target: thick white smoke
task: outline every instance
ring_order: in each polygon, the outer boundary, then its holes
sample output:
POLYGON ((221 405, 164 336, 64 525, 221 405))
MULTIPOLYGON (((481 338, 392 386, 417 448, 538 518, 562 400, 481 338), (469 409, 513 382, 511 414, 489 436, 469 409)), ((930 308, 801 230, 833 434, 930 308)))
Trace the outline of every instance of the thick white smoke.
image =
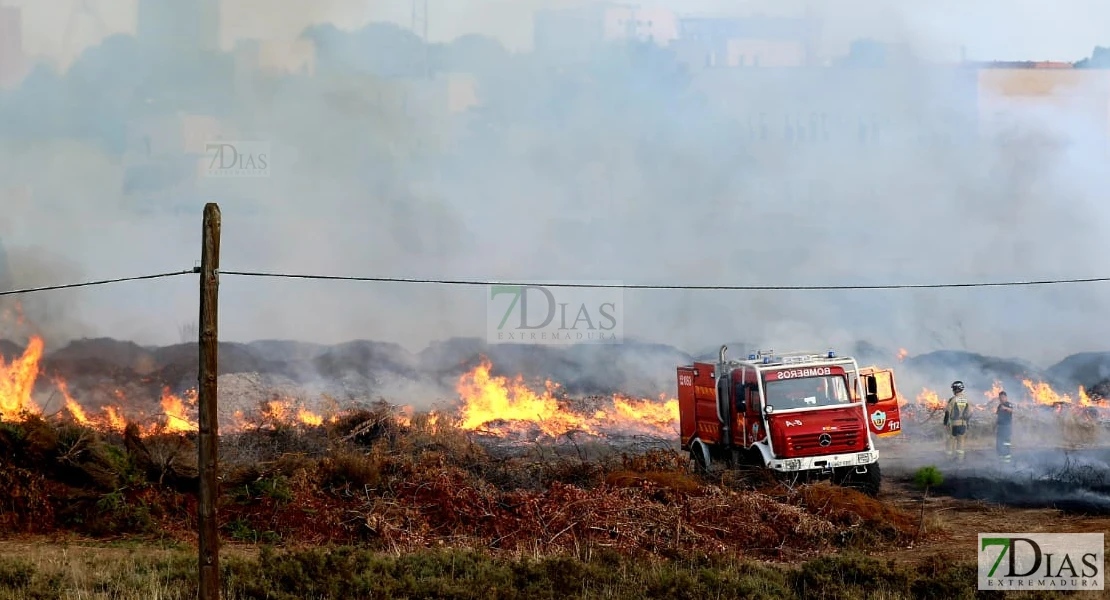
MULTIPOLYGON (((1104 274, 1100 234, 1107 219, 1100 195, 1105 186, 1107 79, 1089 70, 1076 83, 1074 102, 1018 109, 1014 142, 977 134, 990 95, 976 69, 947 66, 870 69, 699 69, 677 72, 664 52, 609 50, 565 72, 540 65, 536 57, 437 45, 428 55, 433 64, 465 64, 477 79, 482 111, 449 115, 445 78, 401 81, 372 74, 421 59, 404 33, 379 26, 358 41, 318 28, 317 76, 281 80, 233 77, 230 61, 162 65, 124 36, 85 51, 61 81, 41 71, 4 97, 0 155, 4 201, 29 189, 29 201, 7 204, 5 243, 12 258, 37 245, 73 263, 80 277, 96 278, 190 268, 198 256, 201 206, 215 199, 224 210, 224 269, 458 279, 621 280, 630 283, 765 285, 920 283, 1091 276, 1104 274), (130 134, 144 118, 168 119, 175 113, 214 115, 228 138, 268 140, 273 147, 272 178, 255 180, 202 180, 153 192, 126 192, 139 142, 130 134), (881 124, 880 144, 859 144, 860 118, 881 124), (800 129, 820 141, 787 142, 800 129)), ((1102 349, 1110 328, 1100 317, 1108 288, 1092 285, 1067 287, 845 292, 725 292, 627 291, 626 335, 697 351, 736 339, 778 349, 839 347, 861 339, 918 353, 953 347, 1050 363, 1077 350, 1102 349)), ((292 338, 327 343, 362 338, 392 341, 417 351, 435 339, 485 335, 485 288, 227 278, 221 286, 221 336, 226 339, 292 338)), ((965 45, 972 58, 1082 59, 1099 40, 1086 35, 1104 7, 1050 14, 1059 29, 1046 33, 1037 13, 956 10, 954 3, 882 11, 863 1, 812 7, 825 22, 821 52, 833 59, 861 36, 904 45, 927 61, 965 45)), ((196 318, 194 277, 67 292, 74 335, 103 335, 155 343, 177 342, 179 324, 196 318)), ((282 3, 282 8, 241 0, 224 4, 225 48, 238 36, 291 40, 309 25, 331 22, 346 30, 377 20, 405 21, 410 3, 282 3)), ((571 3, 533 2, 525 8, 475 0, 463 8, 430 5, 433 42, 461 35, 447 25, 504 37, 509 48, 527 50, 532 9, 571 3)), ((687 13, 799 13, 806 6, 777 7, 704 0, 676 7, 687 13)), ((51 23, 35 8, 31 38, 65 29, 64 15, 51 23)))

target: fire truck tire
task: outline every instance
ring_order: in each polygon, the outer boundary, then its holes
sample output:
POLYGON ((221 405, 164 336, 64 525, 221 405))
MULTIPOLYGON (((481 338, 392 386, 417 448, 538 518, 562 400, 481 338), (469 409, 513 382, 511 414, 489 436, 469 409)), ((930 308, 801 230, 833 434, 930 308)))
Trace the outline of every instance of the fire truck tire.
POLYGON ((738 462, 740 467, 746 467, 765 468, 765 461, 758 449, 753 447, 751 448, 738 450, 738 462))
POLYGON ((705 475, 709 473, 711 462, 708 450, 699 440, 695 440, 690 447, 690 454, 694 472, 700 475, 705 475))

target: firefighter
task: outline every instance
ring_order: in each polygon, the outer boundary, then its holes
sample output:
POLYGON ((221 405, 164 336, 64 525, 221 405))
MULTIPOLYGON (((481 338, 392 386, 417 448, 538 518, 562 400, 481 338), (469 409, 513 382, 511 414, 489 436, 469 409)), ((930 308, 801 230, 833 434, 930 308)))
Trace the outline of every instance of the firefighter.
POLYGON ((1013 407, 1005 391, 1000 391, 998 398, 999 405, 996 410, 997 416, 997 451, 1002 462, 1006 463, 1010 463, 1012 459, 1011 450, 1013 407))
POLYGON ((944 423, 948 431, 946 447, 946 454, 951 459, 954 453, 959 461, 963 462, 965 455, 964 442, 970 415, 970 403, 964 395, 965 386, 962 381, 954 381, 951 386, 953 396, 949 399, 945 410, 944 423))

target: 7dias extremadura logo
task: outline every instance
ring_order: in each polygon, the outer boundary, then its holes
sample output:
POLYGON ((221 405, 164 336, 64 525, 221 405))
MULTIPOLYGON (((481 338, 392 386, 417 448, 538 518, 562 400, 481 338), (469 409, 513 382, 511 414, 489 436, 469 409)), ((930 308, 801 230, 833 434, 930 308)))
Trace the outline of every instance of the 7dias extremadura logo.
POLYGON ((978 543, 978 590, 1104 590, 1104 533, 1061 534, 1028 533, 980 533, 978 543))
POLYGON ((487 342, 492 343, 571 345, 584 343, 605 344, 622 343, 624 314, 623 291, 616 282, 594 283, 576 282, 565 284, 529 285, 519 284, 496 284, 489 287, 487 298, 487 342))

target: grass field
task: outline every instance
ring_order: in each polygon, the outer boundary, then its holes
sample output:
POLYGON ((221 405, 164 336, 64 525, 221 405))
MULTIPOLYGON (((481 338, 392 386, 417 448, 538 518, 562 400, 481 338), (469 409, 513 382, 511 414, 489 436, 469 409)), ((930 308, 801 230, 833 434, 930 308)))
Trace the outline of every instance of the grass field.
MULTIPOLYGON (((914 566, 900 565, 852 553, 821 558, 794 565, 778 565, 734 558, 691 555, 674 559, 632 558, 601 549, 584 551, 585 556, 510 557, 469 550, 446 549, 396 553, 374 552, 347 547, 280 550, 236 547, 223 550, 222 573, 225 599, 234 600, 263 600, 385 598, 452 598, 467 599, 514 598, 750 598, 754 599, 803 598, 975 598, 973 564, 952 564, 940 557, 914 566)), ((63 599, 180 600, 196 598, 196 555, 190 548, 153 542, 110 546, 34 541, 0 543, 0 600, 63 599)))

